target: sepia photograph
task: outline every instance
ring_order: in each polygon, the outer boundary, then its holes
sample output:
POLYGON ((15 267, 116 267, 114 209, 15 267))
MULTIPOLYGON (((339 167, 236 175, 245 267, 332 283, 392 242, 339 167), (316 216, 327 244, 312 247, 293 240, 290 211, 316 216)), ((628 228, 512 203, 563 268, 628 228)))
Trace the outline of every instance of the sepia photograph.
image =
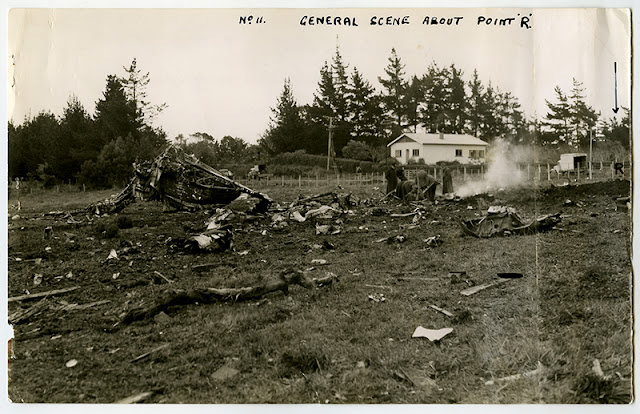
POLYGON ((632 252, 632 10, 628 8, 398 8, 376 7, 326 8, 79 8, 7 8, 6 183, 7 187, 6 308, 8 400, 13 407, 31 404, 404 404, 542 404, 631 405, 634 401, 634 334, 632 252))

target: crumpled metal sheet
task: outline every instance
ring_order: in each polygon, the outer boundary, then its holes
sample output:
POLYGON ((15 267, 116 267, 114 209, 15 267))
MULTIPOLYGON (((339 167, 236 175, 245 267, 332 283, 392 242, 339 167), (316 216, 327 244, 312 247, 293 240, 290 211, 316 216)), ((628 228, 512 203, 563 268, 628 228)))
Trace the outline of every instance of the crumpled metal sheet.
POLYGON ((539 218, 528 223, 524 222, 513 208, 498 206, 490 207, 486 216, 479 219, 467 220, 461 220, 459 223, 464 233, 471 235, 475 237, 484 238, 514 234, 524 235, 549 230, 558 224, 561 220, 560 214, 548 215, 539 218))

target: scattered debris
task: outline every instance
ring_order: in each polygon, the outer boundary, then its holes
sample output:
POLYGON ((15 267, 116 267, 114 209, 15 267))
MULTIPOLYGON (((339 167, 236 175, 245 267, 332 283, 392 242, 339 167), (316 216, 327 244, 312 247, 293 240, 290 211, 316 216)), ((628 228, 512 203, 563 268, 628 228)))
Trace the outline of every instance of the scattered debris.
POLYGON ((592 372, 599 378, 603 380, 607 380, 610 379, 610 376, 605 376, 605 375, 601 367, 600 361, 598 359, 594 359, 592 367, 592 372))
POLYGON ((173 283, 174 281, 169 279, 161 273, 157 271, 152 272, 164 280, 168 283, 173 283))
POLYGON ((327 260, 323 259, 314 259, 310 262, 313 264, 318 265, 326 265, 328 263, 327 260))
POLYGON ((479 219, 467 220, 460 220, 459 223, 464 233, 481 238, 486 238, 494 236, 503 236, 513 234, 525 235, 528 234, 533 234, 551 229, 561 221, 561 217, 559 213, 554 215, 547 215, 532 221, 526 225, 513 208, 501 206, 490 206, 486 216, 479 219))
POLYGON ((23 309, 19 310, 8 316, 8 320, 10 324, 16 324, 21 323, 27 321, 31 317, 35 315, 48 308, 48 304, 45 297, 34 305, 27 309, 23 309))
POLYGON ((77 365, 78 363, 78 361, 74 359, 70 359, 72 360, 67 361, 65 365, 67 368, 71 368, 77 365))
POLYGON ((44 230, 44 240, 47 240, 52 238, 53 236, 53 229, 51 226, 47 226, 44 230))
POLYGON ((522 378, 529 378, 534 377, 540 375, 545 371, 545 368, 540 361, 538 365, 536 369, 521 374, 517 374, 509 376, 487 381, 486 380, 485 385, 493 385, 499 382, 503 382, 512 381, 518 380, 522 378))
POLYGON ((433 379, 429 378, 427 374, 423 371, 415 368, 411 368, 405 367, 406 368, 401 368, 397 371, 393 372, 397 377, 408 382, 417 387, 426 388, 435 387, 436 383, 433 379))
POLYGON ((616 198, 616 211, 628 212, 632 212, 631 200, 629 196, 625 197, 620 197, 616 198))
POLYGON ((72 287, 61 289, 44 292, 37 293, 8 298, 6 302, 21 301, 28 300, 54 295, 65 293, 78 289, 79 289, 79 286, 72 287))
POLYGON ((464 296, 469 296, 474 294, 485 289, 495 286, 508 281, 512 279, 501 279, 487 284, 472 287, 464 290, 459 293, 463 295, 464 296))
POLYGON ((341 230, 339 226, 335 226, 332 224, 328 225, 324 225, 316 224, 316 235, 335 235, 341 233, 341 230))
POLYGON ((161 324, 165 324, 171 321, 171 317, 170 317, 164 312, 160 312, 153 318, 156 323, 161 324))
POLYGON ((114 404, 133 404, 141 402, 145 400, 155 394, 154 390, 149 392, 145 392, 134 395, 114 402, 114 404))
POLYGON ((35 274, 33 278, 33 285, 36 286, 40 285, 42 283, 43 279, 43 275, 41 274, 35 274))
POLYGON ((426 242, 427 247, 435 247, 439 246, 443 244, 443 240, 441 238, 439 234, 435 236, 432 236, 424 240, 425 244, 426 242))
POLYGON ((415 211, 414 212, 399 214, 401 213, 395 213, 390 215, 390 217, 398 218, 399 217, 407 217, 414 216, 419 214, 419 212, 415 211))
POLYGON ((418 326, 412 335, 412 338, 416 338, 423 337, 428 339, 433 342, 434 341, 438 341, 453 331, 453 328, 443 328, 436 330, 428 329, 421 327, 423 326, 418 326))
POLYGON ((453 317, 454 315, 450 312, 435 305, 430 305, 430 307, 443 314, 449 317, 453 317))
POLYGON ((211 373, 211 378, 215 380, 222 381, 229 379, 239 374, 239 371, 231 367, 225 365, 216 370, 212 375, 211 373))
POLYGON ((368 299, 376 303, 385 302, 386 300, 384 294, 380 293, 375 293, 371 295, 368 295, 368 299))
POLYGON ((497 276, 503 279, 509 279, 522 278, 524 275, 521 273, 509 272, 505 272, 507 273, 497 273, 497 276))
POLYGON ((115 249, 111 249, 109 254, 105 261, 106 262, 113 259, 117 260, 118 258, 118 257, 117 253, 115 249))
POLYGON ((380 243, 385 242, 388 244, 399 243, 397 244, 402 243, 406 241, 407 240, 406 236, 402 235, 399 235, 395 236, 391 236, 379 239, 374 242, 376 243, 380 243))
POLYGON ((153 353, 157 352, 171 345, 167 343, 162 345, 155 348, 150 351, 140 355, 137 357, 131 360, 130 363, 133 363, 143 359, 147 357, 153 353))

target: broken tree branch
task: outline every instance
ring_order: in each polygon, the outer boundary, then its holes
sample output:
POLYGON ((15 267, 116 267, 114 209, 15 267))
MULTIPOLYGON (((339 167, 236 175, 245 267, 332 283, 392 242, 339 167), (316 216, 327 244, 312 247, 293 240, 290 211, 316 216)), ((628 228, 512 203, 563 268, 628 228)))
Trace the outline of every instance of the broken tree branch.
POLYGON ((238 288, 200 288, 188 290, 179 289, 167 291, 164 296, 153 303, 144 307, 132 309, 122 319, 122 324, 129 324, 135 321, 152 317, 171 306, 184 305, 196 303, 212 303, 226 301, 240 301, 258 298, 270 292, 281 291, 286 294, 290 285, 299 285, 307 289, 315 287, 323 286, 337 280, 337 276, 331 275, 325 278, 310 281, 301 271, 293 270, 286 270, 279 275, 279 280, 271 281, 259 286, 238 288))

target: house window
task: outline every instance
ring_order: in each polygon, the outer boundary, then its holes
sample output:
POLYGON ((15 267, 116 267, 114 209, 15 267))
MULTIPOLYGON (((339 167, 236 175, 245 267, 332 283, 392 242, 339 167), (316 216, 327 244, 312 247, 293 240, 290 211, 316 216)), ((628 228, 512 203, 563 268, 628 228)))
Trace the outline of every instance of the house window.
POLYGON ((457 157, 461 157, 462 155, 462 149, 456 149, 455 152, 455 156, 457 157))
POLYGON ((480 150, 478 151, 479 153, 479 158, 484 158, 484 150, 480 150))
POLYGON ((475 158, 477 157, 476 152, 478 151, 474 150, 470 150, 469 153, 469 157, 471 158, 475 158))
POLYGON ((412 155, 415 157, 419 156, 419 149, 413 149, 412 155))
POLYGON ((399 158, 400 157, 402 156, 402 150, 396 150, 395 153, 395 157, 399 158))

